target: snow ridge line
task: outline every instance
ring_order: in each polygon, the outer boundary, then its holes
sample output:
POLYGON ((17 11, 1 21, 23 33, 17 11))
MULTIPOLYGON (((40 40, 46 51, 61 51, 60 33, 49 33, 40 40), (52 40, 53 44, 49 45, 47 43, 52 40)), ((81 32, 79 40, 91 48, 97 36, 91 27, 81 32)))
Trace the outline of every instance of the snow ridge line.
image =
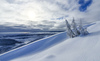
POLYGON ((44 39, 46 39, 52 37, 53 37, 62 33, 63 33, 67 32, 66 31, 62 32, 52 35, 51 36, 40 39, 28 44, 22 46, 9 51, 2 54, 0 54, 1 57, 3 55, 11 52, 24 47, 29 45, 40 41, 44 39))

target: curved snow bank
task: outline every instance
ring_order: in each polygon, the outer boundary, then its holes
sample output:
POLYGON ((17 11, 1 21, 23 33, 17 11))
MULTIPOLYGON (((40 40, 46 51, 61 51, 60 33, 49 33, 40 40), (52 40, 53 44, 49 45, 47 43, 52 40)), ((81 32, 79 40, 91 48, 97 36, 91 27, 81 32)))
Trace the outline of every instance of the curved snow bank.
POLYGON ((35 42, 29 44, 16 49, 8 52, 1 55, 0 56, 0 60, 3 61, 10 61, 10 60, 24 56, 31 55, 29 54, 34 54, 48 48, 51 46, 53 46, 53 45, 66 39, 66 34, 64 31, 63 33, 57 34, 50 37, 39 40, 35 42))

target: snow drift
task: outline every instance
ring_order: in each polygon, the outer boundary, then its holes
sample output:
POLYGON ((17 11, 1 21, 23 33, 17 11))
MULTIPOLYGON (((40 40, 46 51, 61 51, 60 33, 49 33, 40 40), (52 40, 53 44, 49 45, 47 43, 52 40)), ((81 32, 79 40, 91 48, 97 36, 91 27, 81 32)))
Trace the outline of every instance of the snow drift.
POLYGON ((79 37, 67 39, 66 36, 66 32, 61 33, 47 38, 40 40, 37 41, 27 45, 11 51, 3 54, 1 55, 0 56, 0 60, 3 61, 100 61, 100 52, 99 54, 100 50, 100 29, 99 25, 100 27, 100 22, 99 22, 95 24, 89 27, 88 26, 89 35, 85 36, 81 36, 79 37))

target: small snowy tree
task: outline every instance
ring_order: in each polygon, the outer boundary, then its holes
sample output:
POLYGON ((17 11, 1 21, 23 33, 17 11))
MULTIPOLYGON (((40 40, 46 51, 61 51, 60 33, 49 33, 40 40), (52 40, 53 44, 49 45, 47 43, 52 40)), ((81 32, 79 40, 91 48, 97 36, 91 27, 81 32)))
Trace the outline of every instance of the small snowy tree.
POLYGON ((72 38, 76 36, 75 35, 71 29, 71 27, 67 20, 65 20, 66 22, 67 28, 67 32, 68 36, 72 38))
POLYGON ((71 26, 72 26, 73 34, 74 32, 75 36, 77 36, 81 33, 77 30, 77 26, 75 22, 74 18, 73 18, 71 26))
POLYGON ((83 28, 82 23, 81 19, 80 22, 78 29, 79 27, 80 35, 84 35, 88 34, 88 32, 86 28, 83 28))

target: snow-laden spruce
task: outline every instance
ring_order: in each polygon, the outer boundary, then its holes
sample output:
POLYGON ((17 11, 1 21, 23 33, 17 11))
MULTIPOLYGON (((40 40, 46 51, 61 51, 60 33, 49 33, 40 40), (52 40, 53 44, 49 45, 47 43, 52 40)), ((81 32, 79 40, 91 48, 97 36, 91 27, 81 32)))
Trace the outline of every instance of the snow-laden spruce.
POLYGON ((81 19, 80 22, 80 23, 78 28, 80 33, 80 35, 87 35, 88 33, 87 28, 83 28, 81 19))
POLYGON ((76 36, 80 35, 80 33, 78 29, 77 30, 77 26, 73 17, 72 24, 71 23, 72 26, 72 30, 75 35, 76 36))
POLYGON ((71 29, 71 27, 67 20, 66 19, 67 31, 67 35, 71 38, 73 38, 75 35, 71 29))
POLYGON ((79 25, 78 27, 76 23, 75 22, 74 18, 73 17, 72 24, 70 25, 67 20, 65 20, 66 22, 67 31, 67 35, 71 38, 81 35, 87 35, 88 33, 87 28, 83 28, 82 23, 82 22, 81 20, 79 25))

